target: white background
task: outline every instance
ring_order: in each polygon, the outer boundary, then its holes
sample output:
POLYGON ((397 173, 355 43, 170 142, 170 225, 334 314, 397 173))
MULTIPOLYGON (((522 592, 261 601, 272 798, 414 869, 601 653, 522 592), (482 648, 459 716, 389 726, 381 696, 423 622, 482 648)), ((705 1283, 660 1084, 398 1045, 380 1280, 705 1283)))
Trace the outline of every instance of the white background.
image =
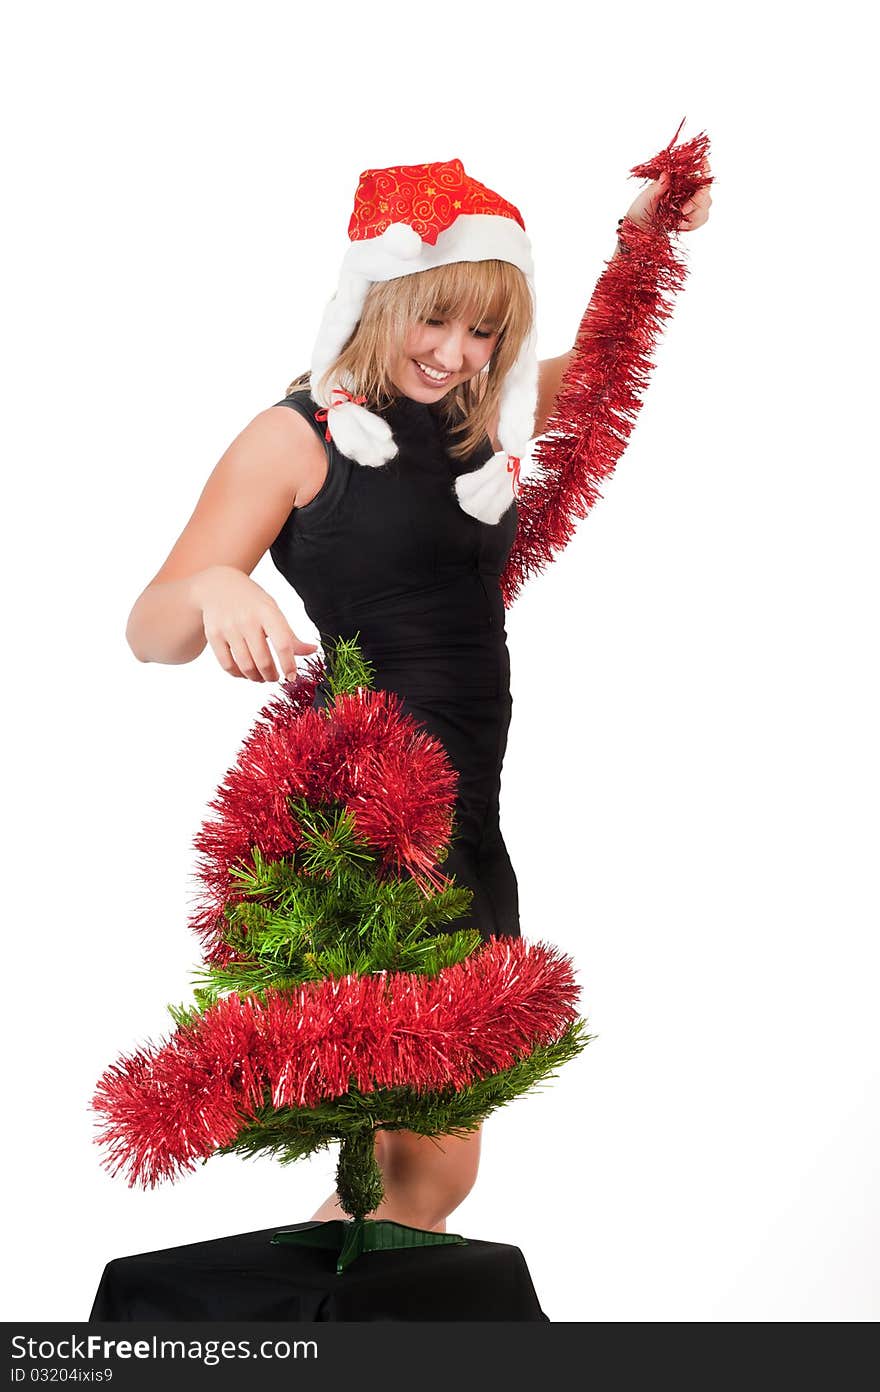
MULTIPOLYGON (((366 167, 453 158, 520 207, 536 252, 541 357, 565 351, 639 183, 627 171, 665 146, 685 115, 684 140, 706 129, 716 181, 709 225, 683 237, 691 274, 664 335, 639 425, 604 495, 564 554, 509 611, 515 709, 504 776, 503 825, 520 883, 523 935, 555 942, 575 957, 595 1042, 549 1086, 489 1118, 478 1185, 449 1223, 450 1231, 520 1245, 551 1321, 866 1320, 878 1316, 877 1080, 877 471, 869 422, 876 268, 868 51, 855 6, 631 4, 583 13, 551 0, 521 18, 506 4, 290 6, 289 4, 30 4, 4 22, 2 68, 5 168, 4 410, 5 1161, 5 1319, 85 1320, 105 1263, 113 1257, 304 1220, 332 1189, 336 1149, 293 1168, 226 1157, 155 1191, 132 1190, 102 1170, 87 1103, 108 1064, 170 1028, 165 1003, 187 1000, 198 945, 185 926, 194 890, 192 838, 270 687, 226 677, 209 650, 188 667, 138 664, 123 638, 129 609, 184 527, 209 472, 233 437, 307 365, 320 314, 335 286, 357 175, 366 167)), ((255 572, 303 638, 315 633, 267 555, 255 572)))

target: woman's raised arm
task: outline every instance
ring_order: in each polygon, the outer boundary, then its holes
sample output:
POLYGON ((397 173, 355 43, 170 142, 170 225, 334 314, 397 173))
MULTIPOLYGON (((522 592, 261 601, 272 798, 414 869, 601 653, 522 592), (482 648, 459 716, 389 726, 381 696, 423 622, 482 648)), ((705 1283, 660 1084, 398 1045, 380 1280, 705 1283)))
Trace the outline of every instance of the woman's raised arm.
POLYGON ((632 172, 652 180, 621 221, 617 249, 601 275, 580 324, 574 347, 567 353, 539 364, 539 397, 536 420, 535 470, 523 482, 518 497, 518 529, 500 581, 506 607, 510 605, 527 579, 541 570, 568 544, 579 521, 601 496, 600 486, 612 472, 631 434, 653 365, 651 358, 659 334, 688 270, 672 242, 671 233, 691 230, 706 221, 711 200, 707 137, 702 134, 681 147, 670 146, 647 164, 634 167, 632 172))

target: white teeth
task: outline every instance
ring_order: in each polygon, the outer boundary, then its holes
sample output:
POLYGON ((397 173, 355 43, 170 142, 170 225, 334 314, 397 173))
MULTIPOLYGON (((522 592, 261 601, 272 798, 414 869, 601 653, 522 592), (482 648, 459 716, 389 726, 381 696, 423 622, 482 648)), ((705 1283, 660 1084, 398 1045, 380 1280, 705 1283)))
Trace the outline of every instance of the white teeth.
POLYGON ((445 381, 452 373, 439 373, 416 360, 417 364, 423 372, 434 380, 441 381, 445 381))

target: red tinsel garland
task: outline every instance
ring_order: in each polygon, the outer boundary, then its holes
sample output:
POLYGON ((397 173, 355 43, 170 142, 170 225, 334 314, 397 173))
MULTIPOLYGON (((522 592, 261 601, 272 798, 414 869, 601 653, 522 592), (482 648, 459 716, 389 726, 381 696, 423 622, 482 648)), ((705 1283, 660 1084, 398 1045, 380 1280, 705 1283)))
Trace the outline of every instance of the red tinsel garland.
POLYGON ((274 1108, 312 1107, 356 1088, 365 1092, 401 1085, 424 1091, 463 1087, 504 1069, 558 1038, 577 1018, 575 1003, 579 994, 571 961, 551 946, 517 939, 492 939, 483 949, 432 978, 412 973, 379 973, 304 984, 291 991, 269 991, 265 1005, 254 998, 227 997, 208 1009, 194 1024, 178 1028, 169 1041, 110 1066, 99 1082, 91 1107, 105 1118, 97 1140, 108 1148, 104 1165, 114 1174, 127 1167, 129 1184, 149 1186, 189 1169, 244 1131, 268 1099, 274 1108))
POLYGON ((446 886, 450 879, 437 869, 438 848, 449 841, 458 776, 443 745, 402 709, 401 699, 394 692, 364 688, 337 697, 334 706, 319 710, 310 706, 317 679, 312 671, 287 687, 262 712, 210 805, 219 815, 205 822, 193 841, 199 856, 197 875, 203 887, 199 905, 188 921, 205 945, 207 960, 216 963, 228 960, 232 952, 222 938, 226 922, 223 908, 240 900, 243 891, 229 871, 235 862, 252 867, 254 846, 269 863, 291 855, 304 838, 289 808, 290 797, 304 797, 312 805, 338 801, 353 814, 356 830, 379 856, 379 873, 406 871, 425 891, 446 886))
POLYGON ((519 489, 517 533, 500 581, 505 604, 508 608, 526 580, 545 567, 573 536, 575 525, 601 496, 597 484, 610 475, 632 432, 653 364, 650 359, 664 320, 671 315, 674 296, 683 285, 688 269, 672 247, 670 233, 679 226, 681 205, 712 180, 699 167, 710 146, 705 132, 674 149, 683 121, 669 145, 651 160, 632 168, 631 175, 654 180, 664 171, 669 174, 669 189, 654 206, 648 227, 643 229, 625 217, 619 231, 622 253, 607 264, 580 325, 571 362, 565 375, 544 435, 534 446, 535 467, 519 489))

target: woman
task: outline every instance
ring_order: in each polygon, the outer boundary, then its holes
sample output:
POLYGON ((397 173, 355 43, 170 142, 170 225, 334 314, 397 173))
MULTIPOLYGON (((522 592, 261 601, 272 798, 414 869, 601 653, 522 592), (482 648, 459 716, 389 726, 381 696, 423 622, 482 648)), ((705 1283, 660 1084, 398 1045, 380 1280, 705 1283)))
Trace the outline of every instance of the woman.
MULTIPOLYGON (((256 415, 215 466, 184 532, 131 611, 126 637, 140 661, 191 662, 208 645, 227 674, 260 682, 279 679, 296 675, 296 659, 317 649, 294 633, 277 604, 249 575, 266 551, 299 594, 326 647, 337 637, 356 637, 374 672, 374 686, 397 691, 406 709, 442 741, 459 775, 452 849, 442 868, 473 892, 469 913, 455 925, 477 927, 484 938, 519 935, 517 884, 499 826, 499 789, 511 709, 501 578, 517 531, 516 480, 531 439, 544 433, 573 353, 539 363, 535 357, 534 290, 531 251, 519 210, 450 161, 365 171, 358 186, 339 286, 325 313, 308 374, 292 383, 284 399, 256 415)), ((481 1133, 438 1139, 379 1130, 376 1151, 386 1195, 372 1216, 439 1231, 476 1181, 481 1133)), ((643 189, 626 216, 639 227, 664 191, 665 175, 643 189)), ((681 209, 680 231, 703 224, 712 198, 704 186, 681 209)), ((334 1194, 317 1210, 315 1219, 343 1217, 334 1194)))

